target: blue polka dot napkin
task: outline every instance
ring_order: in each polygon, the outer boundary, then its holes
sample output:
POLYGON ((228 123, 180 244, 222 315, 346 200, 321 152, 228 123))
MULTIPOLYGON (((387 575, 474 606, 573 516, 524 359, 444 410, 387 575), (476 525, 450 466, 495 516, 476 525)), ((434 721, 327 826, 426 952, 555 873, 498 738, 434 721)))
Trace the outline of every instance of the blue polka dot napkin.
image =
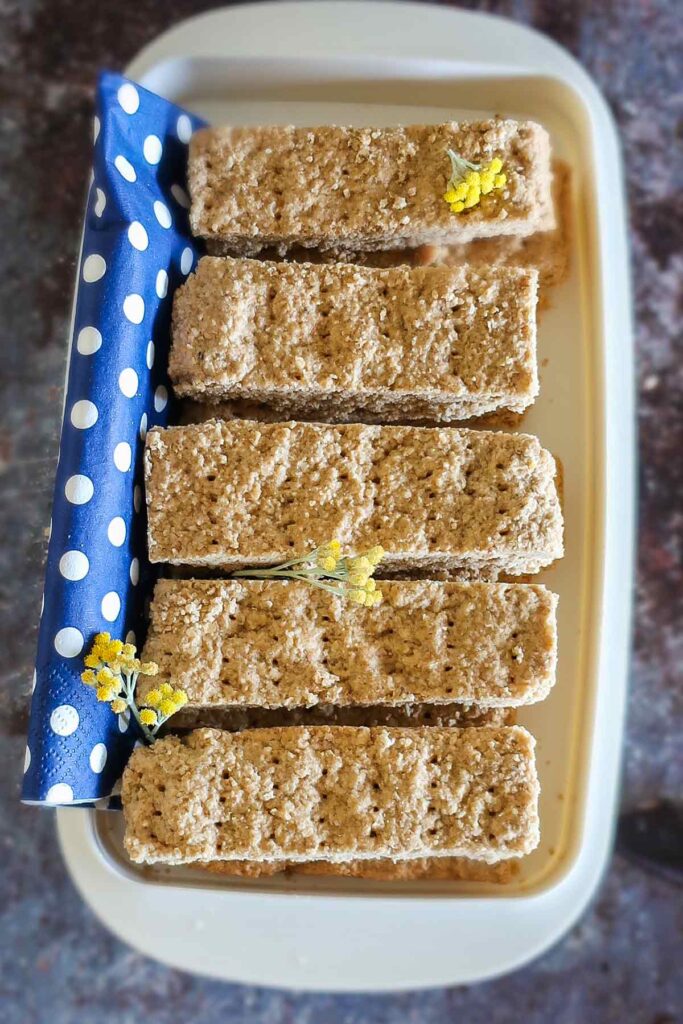
POLYGON ((203 121, 114 73, 103 73, 97 87, 93 179, 89 191, 76 298, 46 576, 22 793, 24 801, 51 804, 86 803, 109 797, 138 736, 127 715, 116 716, 80 679, 84 656, 99 630, 140 644, 144 625, 144 606, 154 580, 146 551, 142 456, 147 428, 167 421, 170 400, 166 374, 172 292, 194 266, 198 252, 189 232, 185 184, 188 140, 203 121))

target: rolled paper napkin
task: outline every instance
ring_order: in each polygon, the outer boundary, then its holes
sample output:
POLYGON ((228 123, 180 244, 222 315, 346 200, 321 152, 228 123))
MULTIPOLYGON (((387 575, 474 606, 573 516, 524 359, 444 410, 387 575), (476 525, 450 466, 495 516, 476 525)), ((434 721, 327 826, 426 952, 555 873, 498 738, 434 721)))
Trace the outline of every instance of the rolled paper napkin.
POLYGON ((187 144, 193 130, 205 122, 117 74, 103 73, 97 86, 92 179, 88 195, 76 296, 45 578, 45 603, 41 617, 22 794, 26 802, 64 805, 108 799, 139 735, 128 713, 117 715, 81 681, 84 658, 95 634, 104 630, 123 640, 143 636, 146 600, 155 577, 147 559, 142 503, 142 455, 147 428, 168 422, 170 387, 166 371, 173 292, 192 268, 198 252, 189 230, 186 187, 187 144))

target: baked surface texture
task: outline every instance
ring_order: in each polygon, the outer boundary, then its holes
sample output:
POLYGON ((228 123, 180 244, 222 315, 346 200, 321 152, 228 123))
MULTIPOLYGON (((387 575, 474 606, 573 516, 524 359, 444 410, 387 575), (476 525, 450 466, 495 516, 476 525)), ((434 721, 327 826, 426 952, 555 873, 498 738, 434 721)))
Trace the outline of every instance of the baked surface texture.
POLYGON ((556 462, 534 436, 455 429, 213 420, 199 424, 150 430, 146 438, 145 467, 150 561, 229 569, 277 563, 308 552, 336 536, 352 554, 380 543, 388 553, 382 564, 382 571, 466 571, 517 575, 535 572, 563 554, 562 517, 555 482, 556 462))
POLYGON ((316 705, 385 705, 466 703, 487 707, 519 706, 544 699, 554 681, 556 661, 556 596, 542 586, 421 581, 382 582, 383 603, 369 611, 302 582, 243 580, 161 580, 156 584, 144 657, 159 664, 160 676, 144 680, 148 689, 162 680, 187 691, 189 707, 248 706, 271 708, 309 707, 316 705))
POLYGON ((341 264, 280 263, 203 257, 193 275, 174 294, 173 339, 169 370, 177 395, 215 403, 232 399, 265 403, 287 416, 323 417, 346 422, 362 411, 389 421, 411 419, 448 422, 504 409, 522 413, 538 394, 535 320, 537 271, 513 268, 472 270, 468 266, 378 269, 341 264))
POLYGON ((537 123, 497 119, 480 122, 379 128, 319 127, 230 127, 201 129, 191 139, 188 176, 191 199, 190 221, 193 233, 206 240, 210 252, 249 256, 271 246, 282 254, 293 246, 321 249, 381 250, 427 244, 450 244, 482 237, 529 234, 552 227, 550 148, 547 132, 537 123), (450 148, 469 161, 479 163, 500 157, 507 177, 506 187, 483 196, 478 206, 455 215, 443 198, 451 170, 446 150, 450 148))
POLYGON ((530 852, 538 844, 538 786, 532 736, 520 727, 468 729, 373 729, 320 726, 227 733, 203 728, 183 739, 168 737, 134 751, 123 774, 122 796, 126 826, 125 847, 133 862, 173 864, 224 860, 341 862, 382 858, 400 860, 432 856, 462 856, 491 863, 530 852))

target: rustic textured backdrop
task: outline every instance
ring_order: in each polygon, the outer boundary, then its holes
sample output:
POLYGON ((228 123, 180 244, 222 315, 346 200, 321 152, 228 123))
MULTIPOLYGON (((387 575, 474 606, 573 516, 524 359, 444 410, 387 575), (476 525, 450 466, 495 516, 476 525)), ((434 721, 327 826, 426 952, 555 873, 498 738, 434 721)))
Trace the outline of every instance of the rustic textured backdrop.
MULTIPOLYGON (((52 814, 18 806, 18 790, 42 581, 42 568, 58 438, 67 326, 89 160, 93 84, 99 67, 122 68, 142 45, 179 19, 217 5, 199 0, 22 0, 0 0, 0 196, 2 359, 0 366, 0 643, 2 650, 0 777, 3 863, 0 881, 0 996, 7 1024, 99 1022, 217 1022, 361 1024, 373 1022, 479 1022, 666 1024, 681 1021, 681 878, 617 853, 595 906, 565 940, 534 965, 506 979, 478 986, 388 997, 325 997, 282 993, 210 982, 166 969, 126 949, 109 935, 80 901, 64 871, 55 839, 52 814)), ((678 0, 496 0, 461 5, 505 14, 544 31, 576 55, 604 89, 621 129, 627 163, 637 323, 641 490, 636 632, 623 794, 624 810, 656 803, 681 791, 680 711, 681 691, 681 573, 683 352, 675 347, 682 305, 683 107, 683 21, 678 0)))

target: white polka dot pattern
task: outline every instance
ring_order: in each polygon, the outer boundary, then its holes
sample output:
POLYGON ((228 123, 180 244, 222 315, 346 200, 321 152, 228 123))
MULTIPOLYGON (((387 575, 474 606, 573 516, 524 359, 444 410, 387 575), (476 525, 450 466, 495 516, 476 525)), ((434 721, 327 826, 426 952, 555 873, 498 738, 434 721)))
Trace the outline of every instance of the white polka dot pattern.
POLYGON ((106 745, 102 742, 98 742, 92 749, 89 756, 89 764, 91 769, 94 773, 99 774, 103 771, 107 761, 107 750, 106 745))
POLYGON ((143 252, 148 248, 149 240, 147 232, 142 224, 138 221, 133 221, 128 229, 128 238, 132 246, 139 251, 143 252))
POLYGON ((73 802, 74 796, 71 786, 65 783, 56 783, 49 788, 45 796, 45 802, 49 804, 65 804, 73 802))
POLYGON ((66 551, 61 558, 59 564, 59 570, 64 579, 72 581, 79 581, 85 578, 88 573, 89 567, 89 562, 87 556, 82 552, 76 550, 66 551))
POLYGON ((178 118, 176 125, 177 134, 180 141, 187 144, 190 140, 193 131, 192 124, 189 117, 185 114, 181 114, 178 118))
POLYGON ((162 143, 158 136, 150 135, 144 140, 143 147, 143 154, 147 162, 152 165, 156 165, 160 162, 162 154, 162 143))
POLYGON ((138 325, 143 321, 145 312, 145 305, 143 297, 136 293, 131 293, 125 297, 122 308, 125 316, 131 323, 138 325))
POLYGON ((166 407, 168 400, 168 392, 165 386, 159 385, 155 391, 154 400, 154 407, 156 412, 162 412, 166 407))
POLYGON ((138 92, 135 86, 130 83, 126 83, 118 89, 118 102, 126 113, 130 115, 136 113, 139 108, 140 101, 138 92))
POLYGON ((83 262, 82 275, 84 282, 89 283, 94 283, 100 280, 106 274, 106 263, 103 257, 99 254, 94 253, 87 256, 83 262))
POLYGON ((137 179, 136 171, 132 164, 124 156, 119 154, 115 158, 114 165, 122 177, 129 183, 134 183, 137 179))
POLYGON ((46 602, 41 617, 23 787, 24 799, 63 804, 97 799, 110 794, 139 732, 128 714, 115 716, 80 679, 84 658, 96 633, 105 630, 132 643, 143 632, 149 573, 145 542, 144 496, 141 485, 142 449, 148 428, 167 422, 169 397, 166 373, 172 294, 197 260, 188 225, 186 183, 187 141, 200 121, 118 75, 106 73, 100 79, 94 129, 95 145, 77 295, 46 575, 46 602))
POLYGON ((64 627, 58 631, 54 639, 54 647, 58 654, 65 658, 73 658, 79 655, 83 649, 84 643, 84 639, 80 630, 74 627, 64 627))
POLYGON ((76 505, 83 505, 88 503, 94 495, 94 488, 91 480, 86 476, 82 474, 75 474, 68 479, 65 485, 65 496, 70 503, 76 505))
POLYGON ((170 228, 172 224, 172 220, 170 212, 167 206, 162 201, 158 200, 153 203, 153 210, 159 224, 166 229, 170 228))
POLYGON ((55 734, 63 737, 67 737, 74 733, 78 727, 79 723, 79 716, 76 708, 71 705, 63 704, 56 708, 52 713, 50 717, 50 727, 55 734))
POLYGON ((127 442, 119 442, 114 449, 113 458, 114 464, 118 470, 124 473, 128 471, 131 467, 132 461, 132 452, 131 445, 127 442))
POLYGON ((74 404, 71 411, 71 424, 78 429, 84 430, 94 426, 98 418, 98 411, 94 403, 87 399, 83 399, 74 404))
POLYGON ((168 273, 162 269, 158 271, 156 279, 155 288, 157 296, 162 299, 166 297, 168 289, 168 273))
POLYGON ((190 247, 186 247, 181 254, 181 263, 180 261, 181 272, 185 275, 189 274, 193 263, 193 252, 190 247))
POLYGON ((117 547, 121 547, 125 541, 127 532, 125 520, 120 516, 116 516, 110 522, 107 531, 108 539, 113 546, 117 547))
POLYGON ((178 204, 185 209, 189 209, 190 205, 190 200, 185 190, 180 186, 174 183, 171 187, 171 194, 178 204))
POLYGON ((118 382, 121 393, 128 398, 135 397, 138 387, 138 376, 135 370, 131 367, 127 367, 120 373, 118 382))
POLYGON ((77 350, 82 355, 92 355, 99 350, 102 344, 102 336, 98 329, 92 326, 86 326, 81 329, 77 338, 77 350))
POLYGON ((108 622, 113 623, 118 617, 121 606, 121 601, 119 595, 114 591, 109 591, 103 598, 101 604, 102 615, 108 622))

